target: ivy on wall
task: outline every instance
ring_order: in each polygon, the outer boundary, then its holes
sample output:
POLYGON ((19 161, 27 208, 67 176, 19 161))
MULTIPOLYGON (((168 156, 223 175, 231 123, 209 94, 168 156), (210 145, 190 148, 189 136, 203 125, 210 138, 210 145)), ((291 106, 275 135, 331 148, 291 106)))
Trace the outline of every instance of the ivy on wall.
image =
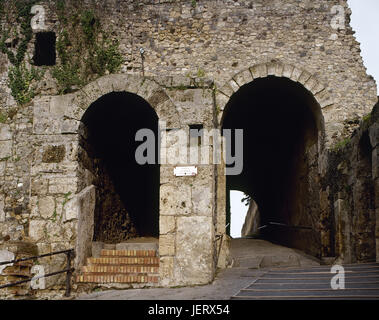
POLYGON ((11 90, 12 95, 18 104, 22 105, 31 101, 35 95, 35 82, 39 80, 43 77, 44 70, 39 70, 32 66, 25 63, 25 59, 27 54, 28 45, 33 36, 31 25, 31 20, 32 16, 30 12, 32 7, 38 0, 20 0, 10 1, 0 0, 0 20, 4 22, 4 26, 0 28, 1 35, 0 40, 0 51, 6 55, 11 65, 8 72, 8 84, 11 90))
POLYGON ((111 39, 108 32, 106 32, 102 26, 99 18, 94 11, 83 8, 81 4, 76 1, 70 1, 58 0, 56 5, 60 29, 57 39, 57 52, 59 63, 53 70, 53 76, 58 80, 59 89, 61 93, 68 93, 105 74, 118 72, 123 62, 123 59, 119 51, 119 42, 111 39))
MULTIPOLYGON (((119 50, 119 44, 117 40, 112 40, 101 24, 100 19, 93 10, 84 7, 81 1, 69 0, 55 0, 52 4, 55 8, 59 22, 56 47, 58 60, 56 65, 50 69, 52 75, 57 81, 59 93, 63 94, 71 92, 83 86, 93 80, 108 73, 114 73, 120 70, 123 60, 122 56, 119 50)), ((20 106, 29 102, 36 96, 37 83, 43 78, 46 71, 45 67, 34 67, 27 54, 29 45, 33 38, 33 31, 31 25, 32 14, 31 9, 36 3, 41 4, 39 0, 0 0, 0 51, 5 54, 11 65, 8 71, 8 85, 15 100, 20 106)))

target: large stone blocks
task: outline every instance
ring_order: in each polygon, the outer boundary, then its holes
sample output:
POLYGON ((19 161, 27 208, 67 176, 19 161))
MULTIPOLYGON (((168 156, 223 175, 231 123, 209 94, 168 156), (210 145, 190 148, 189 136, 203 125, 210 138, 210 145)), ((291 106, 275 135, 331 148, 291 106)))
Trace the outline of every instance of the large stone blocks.
POLYGON ((214 272, 214 245, 213 241, 214 237, 214 233, 212 221, 212 217, 198 216, 193 216, 189 217, 178 217, 177 221, 176 246, 176 263, 174 267, 174 273, 175 279, 178 285, 201 284, 206 284, 213 280, 214 272))

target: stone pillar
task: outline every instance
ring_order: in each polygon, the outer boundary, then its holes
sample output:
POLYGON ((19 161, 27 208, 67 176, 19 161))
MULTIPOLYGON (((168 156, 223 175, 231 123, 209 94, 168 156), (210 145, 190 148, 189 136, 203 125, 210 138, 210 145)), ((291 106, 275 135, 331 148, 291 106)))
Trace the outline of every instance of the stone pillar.
POLYGON ((198 175, 193 177, 174 177, 174 166, 161 166, 161 180, 170 181, 161 185, 160 194, 160 233, 159 244, 160 266, 160 281, 162 286, 192 285, 209 283, 213 280, 215 267, 214 262, 214 238, 213 207, 214 209, 212 184, 213 172, 213 166, 198 166, 198 175))

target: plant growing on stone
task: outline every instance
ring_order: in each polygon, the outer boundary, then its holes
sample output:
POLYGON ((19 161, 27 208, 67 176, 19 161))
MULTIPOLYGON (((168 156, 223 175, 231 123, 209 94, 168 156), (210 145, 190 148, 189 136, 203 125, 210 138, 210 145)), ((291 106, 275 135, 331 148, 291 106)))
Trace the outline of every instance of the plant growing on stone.
POLYGON ((25 59, 29 42, 31 41, 33 35, 31 25, 31 20, 32 16, 30 12, 33 5, 38 2, 35 0, 28 1, 24 0, 17 0, 13 2, 7 2, 7 7, 4 0, 0 1, 0 19, 6 21, 5 26, 1 29, 0 48, 1 52, 6 55, 12 66, 9 70, 8 75, 8 84, 11 90, 11 94, 19 105, 27 103, 34 97, 36 93, 34 84, 42 78, 43 71, 39 71, 25 63, 25 59))
POLYGON ((85 10, 77 3, 72 1, 70 2, 58 1, 57 6, 58 18, 61 25, 61 30, 58 35, 56 47, 59 61, 57 66, 53 70, 53 76, 58 82, 60 93, 67 93, 75 90, 103 75, 118 72, 123 62, 123 59, 119 51, 119 42, 112 40, 108 33, 103 29, 99 19, 93 10, 85 10))

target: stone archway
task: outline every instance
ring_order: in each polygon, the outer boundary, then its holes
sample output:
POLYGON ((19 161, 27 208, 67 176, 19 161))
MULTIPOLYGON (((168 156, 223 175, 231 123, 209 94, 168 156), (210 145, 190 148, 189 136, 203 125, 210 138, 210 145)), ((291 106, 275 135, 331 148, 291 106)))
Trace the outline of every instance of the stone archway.
POLYGON ((125 92, 112 92, 101 97, 88 108, 83 116, 79 144, 79 161, 84 170, 88 170, 92 177, 92 182, 96 187, 96 203, 94 215, 94 241, 108 243, 120 243, 132 238, 141 237, 148 237, 159 238, 159 161, 157 148, 153 149, 155 158, 150 163, 140 164, 136 162, 135 154, 140 142, 135 140, 138 130, 147 129, 154 134, 155 139, 153 147, 158 145, 158 118, 152 107, 142 98, 134 94, 125 92))
POLYGON ((218 169, 218 233, 228 232, 224 226, 228 224, 227 195, 225 191, 231 188, 242 188, 247 194, 253 194, 262 210, 262 223, 267 225, 271 222, 280 223, 291 226, 291 232, 281 230, 269 233, 272 240, 289 239, 287 243, 281 243, 299 248, 316 256, 320 256, 321 238, 319 211, 319 192, 317 187, 319 170, 318 160, 324 149, 324 138, 325 132, 322 108, 333 105, 333 101, 329 98, 327 89, 310 73, 293 66, 276 61, 272 61, 268 63, 256 65, 237 74, 216 92, 216 100, 218 115, 218 122, 221 128, 232 128, 241 125, 245 130, 247 141, 243 144, 247 154, 246 158, 250 158, 245 173, 233 178, 225 177, 221 165, 218 169), (269 112, 252 110, 254 99, 258 99, 258 104, 267 102, 271 107, 280 101, 271 98, 276 95, 280 96, 284 99, 291 99, 291 93, 295 101, 293 107, 289 102, 278 109, 269 112), (269 178, 271 162, 271 173, 275 171, 278 181, 269 178), (284 148, 280 146, 293 139, 298 139, 298 143, 287 144, 284 148), (274 135, 278 141, 269 141, 264 136, 274 135), (286 177, 280 174, 291 166, 293 167, 286 177), (313 211, 308 220, 304 215, 307 209, 313 211), (299 131, 290 128, 297 126, 296 119, 301 123, 299 131), (285 148, 294 148, 294 153, 287 152, 285 148), (308 245, 313 242, 318 243, 313 249, 308 245), (249 119, 249 117, 259 117, 258 122, 249 119), (259 170, 268 171, 266 175, 260 175, 259 170), (253 155, 250 148, 256 148, 257 154, 253 155), (245 104, 249 105, 250 109, 238 107, 245 104), (257 127, 255 131, 251 128, 253 121, 257 127), (230 120, 233 108, 238 109, 232 116, 230 120), (261 153, 266 153, 270 159, 265 158, 261 153), (279 205, 275 208, 269 206, 276 203, 279 205), (302 109, 302 103, 310 108, 302 109), (275 215, 280 210, 284 215, 275 215), (287 185, 279 180, 288 181, 287 185), (282 126, 282 121, 289 121, 282 126), (296 179, 301 182, 296 186, 296 179), (298 212, 291 215, 289 211, 298 212), (277 147, 278 155, 274 152, 277 147), (313 127, 309 131, 306 127, 313 127), (276 188, 283 191, 276 192, 276 188), (297 202, 296 198, 303 199, 297 202), (297 108, 295 112, 291 107, 297 108), (279 88, 284 88, 281 93, 279 88), (280 129, 284 134, 279 134, 280 129), (290 116, 285 115, 290 112, 290 116), (286 188, 290 190, 288 194, 286 188), (302 227, 297 229, 292 227, 302 227))
MULTIPOLYGON (((58 96, 52 99, 50 110, 52 110, 54 118, 59 118, 61 133, 68 133, 77 135, 77 139, 75 148, 78 149, 77 154, 80 155, 81 147, 79 146, 83 129, 81 120, 86 113, 90 106, 103 97, 114 94, 127 94, 132 95, 141 99, 150 106, 159 119, 166 122, 167 127, 171 127, 180 126, 179 116, 176 107, 166 93, 163 87, 153 80, 133 75, 120 74, 105 76, 89 84, 79 91, 74 93, 63 96, 58 96)), ((76 261, 77 266, 83 265, 87 257, 91 255, 91 249, 94 233, 94 228, 96 196, 96 189, 93 185, 92 181, 93 177, 92 173, 78 161, 75 168, 76 172, 77 182, 76 193, 70 196, 70 200, 65 207, 65 216, 77 218, 77 225, 76 250, 77 254, 76 261)))

